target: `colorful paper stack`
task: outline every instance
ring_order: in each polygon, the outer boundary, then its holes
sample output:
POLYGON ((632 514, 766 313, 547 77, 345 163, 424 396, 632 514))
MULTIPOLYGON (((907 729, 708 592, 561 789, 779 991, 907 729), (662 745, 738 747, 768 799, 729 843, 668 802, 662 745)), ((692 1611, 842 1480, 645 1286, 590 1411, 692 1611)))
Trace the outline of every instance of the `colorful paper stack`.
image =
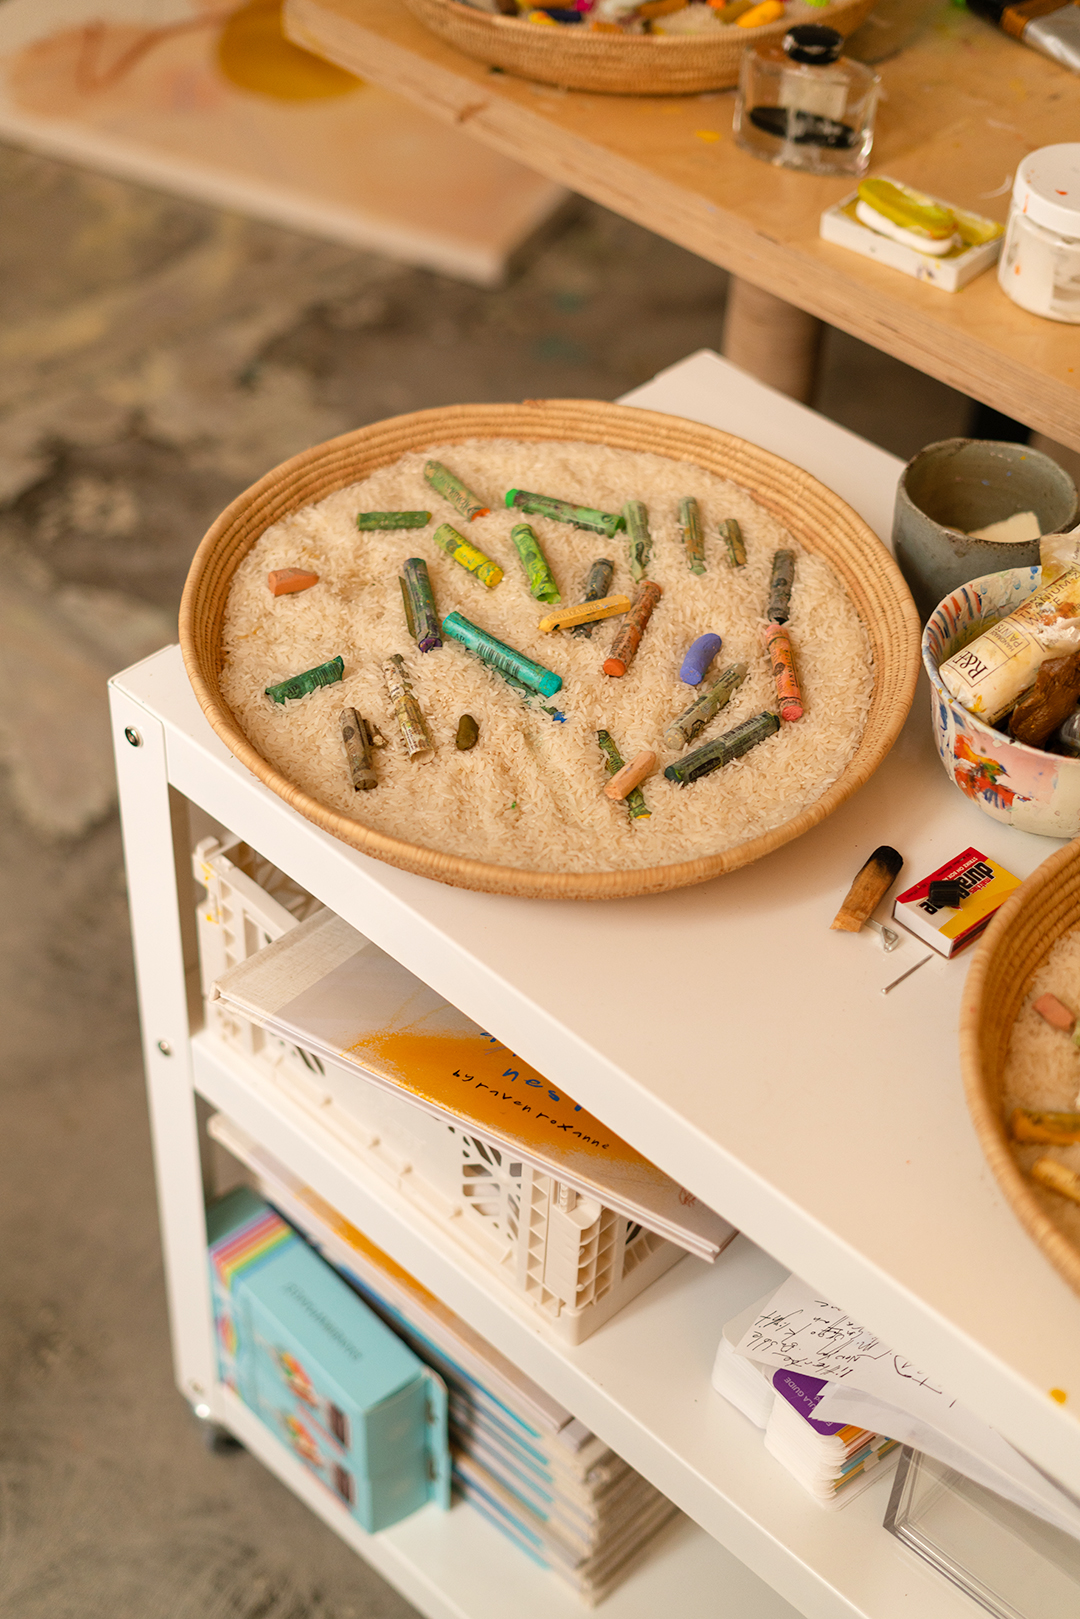
POLYGON ((212 1121, 211 1134, 256 1173, 261 1190, 360 1294, 364 1301, 436 1372, 450 1390, 450 1430, 454 1485, 459 1494, 537 1563, 558 1575, 588 1604, 599 1601, 618 1584, 645 1553, 653 1537, 678 1509, 521 1371, 237 1127, 219 1115, 212 1121))
POLYGON ((211 1284, 220 1353, 219 1376, 369 1532, 389 1527, 431 1500, 449 1505, 446 1391, 440 1380, 273 1210, 243 1187, 213 1206, 209 1214, 211 1284))

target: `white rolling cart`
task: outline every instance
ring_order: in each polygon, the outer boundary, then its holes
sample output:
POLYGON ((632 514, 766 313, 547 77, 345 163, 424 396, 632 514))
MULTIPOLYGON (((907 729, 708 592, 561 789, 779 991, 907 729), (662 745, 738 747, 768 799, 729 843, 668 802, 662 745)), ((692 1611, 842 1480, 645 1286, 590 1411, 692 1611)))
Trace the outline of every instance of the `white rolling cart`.
MULTIPOLYGON (((431 1619, 503 1619, 508 1592, 524 1619, 570 1619, 581 1606, 466 1508, 424 1511, 387 1532, 368 1537, 217 1381, 206 1272, 200 1097, 264 1146, 585 1422, 687 1513, 603 1609, 610 1619, 649 1619, 666 1605, 685 1619, 792 1619, 791 1605, 810 1619, 972 1619, 977 1609, 881 1529, 888 1487, 879 1483, 837 1514, 822 1513, 764 1450, 759 1433, 709 1389, 709 1374, 722 1323, 765 1291, 785 1266, 799 1272, 936 1377, 1076 1493, 1080 1493, 1080 1301, 1053 1272, 1000 1197, 968 1121, 959 1076, 955 1023, 966 962, 933 959, 885 996, 881 989, 929 953, 913 939, 886 956, 875 934, 832 934, 828 926, 857 868, 878 843, 897 846, 913 879, 972 844, 1024 877, 1058 845, 992 822, 949 784, 932 749, 924 682, 901 740, 871 782, 819 828, 753 866, 699 887, 636 900, 584 903, 513 899, 455 890, 374 862, 307 823, 237 763, 204 720, 173 647, 115 677, 111 694, 177 1383, 199 1414, 228 1428, 431 1619), (565 1344, 399 1195, 369 1175, 349 1147, 202 1025, 190 867, 194 839, 217 827, 236 835, 545 1073, 744 1232, 712 1268, 686 1258, 577 1348, 565 1344)), ((720 425, 814 471, 887 537, 900 462, 703 352, 676 366, 623 401, 720 425)))

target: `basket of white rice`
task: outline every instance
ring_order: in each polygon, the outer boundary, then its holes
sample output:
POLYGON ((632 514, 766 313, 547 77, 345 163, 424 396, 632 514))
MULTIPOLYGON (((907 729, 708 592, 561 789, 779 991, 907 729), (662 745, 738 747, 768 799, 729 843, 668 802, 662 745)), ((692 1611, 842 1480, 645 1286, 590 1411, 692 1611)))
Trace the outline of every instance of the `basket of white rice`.
POLYGON ((985 1155, 1014 1212, 1056 1269, 1080 1293, 1080 1049, 1075 1038, 1080 1001, 1080 839, 1057 850, 1005 901, 980 942, 967 978, 961 1015, 961 1056, 968 1106, 985 1155))
POLYGON ((752 862, 814 827, 869 779, 894 742, 911 704, 918 665, 918 618, 893 558, 853 510, 807 473, 732 435, 666 415, 594 401, 550 401, 438 408, 386 420, 311 449, 272 471, 225 510, 197 549, 182 602, 179 634, 192 686, 214 730, 249 769, 309 820, 374 858, 453 885, 520 896, 588 899, 639 895, 699 883, 752 862), (790 552, 794 573, 787 624, 802 690, 802 718, 771 726, 755 746, 685 785, 673 778, 691 751, 780 710, 775 670, 762 647, 776 552, 790 552), (657 603, 625 672, 613 678, 613 641, 627 626, 626 606, 644 587, 621 516, 630 501, 642 503, 650 532, 646 569, 657 603), (456 614, 547 673, 547 695, 514 684, 447 633, 456 614), (540 628, 553 599, 579 604, 599 563, 624 607, 584 630, 540 628), (426 565, 443 644, 423 652, 403 610, 402 573, 411 557, 426 565), (610 516, 610 533, 578 527, 542 512, 506 509, 513 491, 536 491, 610 516), (410 757, 386 675, 398 658, 429 730, 431 747, 410 757), (738 666, 742 671, 727 702, 689 740, 672 739, 673 721, 738 666), (370 790, 358 791, 343 739, 343 716, 354 710, 370 731, 370 790), (426 477, 432 460, 448 468, 483 504, 473 521, 454 510, 426 477), (526 521, 553 577, 538 600, 511 532, 526 521), (654 767, 629 799, 604 793, 619 756, 628 762, 652 750, 654 767), (440 547, 448 524, 490 562, 480 577, 440 547), (683 659, 703 634, 713 637, 710 671, 688 684, 683 659), (692 569, 684 521, 687 500, 697 503, 703 554, 692 569), (318 667, 327 681, 294 700, 276 687, 318 667), (299 569, 312 587, 275 596, 268 576, 299 569), (358 527, 359 514, 406 513, 417 527, 358 527), (735 566, 720 536, 741 530, 746 562, 735 566), (459 731, 465 715, 479 734, 474 746, 459 731))

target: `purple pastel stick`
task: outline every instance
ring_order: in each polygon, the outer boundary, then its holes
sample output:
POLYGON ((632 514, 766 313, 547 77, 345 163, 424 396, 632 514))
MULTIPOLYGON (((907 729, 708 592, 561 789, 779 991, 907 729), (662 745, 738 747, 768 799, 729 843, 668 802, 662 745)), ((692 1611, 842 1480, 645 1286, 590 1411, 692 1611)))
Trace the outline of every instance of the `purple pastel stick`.
POLYGON ((714 633, 707 633, 696 639, 685 654, 680 671, 680 680, 687 685, 696 686, 702 681, 709 666, 722 647, 722 637, 714 633))

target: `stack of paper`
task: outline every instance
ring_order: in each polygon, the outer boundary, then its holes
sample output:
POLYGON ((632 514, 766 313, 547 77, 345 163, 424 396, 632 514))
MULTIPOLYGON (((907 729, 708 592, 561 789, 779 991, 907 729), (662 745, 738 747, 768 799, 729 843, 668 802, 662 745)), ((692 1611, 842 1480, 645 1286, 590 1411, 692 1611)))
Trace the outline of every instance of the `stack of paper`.
POLYGON ((851 1423, 823 1421, 814 1416, 813 1380, 794 1372, 775 1369, 741 1354, 736 1347, 771 1303, 771 1293, 725 1326, 713 1371, 712 1385, 765 1433, 765 1447, 825 1508, 840 1508, 857 1495, 874 1480, 879 1462, 897 1449, 895 1439, 851 1423))
POLYGON ((998 1433, 959 1404, 942 1386, 793 1275, 768 1297, 725 1327, 713 1374, 714 1387, 756 1421, 767 1403, 746 1369, 733 1369, 737 1360, 745 1362, 771 1390, 765 1444, 820 1499, 810 1480, 824 1453, 807 1439, 805 1431, 855 1446, 861 1432, 867 1444, 862 1473, 887 1449, 889 1440, 910 1445, 1068 1533, 1080 1538, 1080 1505, 1033 1466, 998 1433))
POLYGON ((463 1126, 540 1171, 702 1258, 712 1260, 736 1233, 733 1228, 573 1101, 558 1082, 544 1077, 333 913, 324 909, 227 972, 215 984, 211 996, 294 1045, 360 1074, 458 1128, 463 1126))
POLYGON ((677 1513, 674 1505, 521 1371, 229 1119, 218 1114, 210 1122, 210 1133, 255 1173, 261 1193, 332 1263, 380 1316, 443 1378, 450 1392, 450 1429, 454 1483, 459 1493, 536 1562, 557 1574, 588 1603, 597 1602, 618 1584, 645 1552, 656 1533, 677 1513))

